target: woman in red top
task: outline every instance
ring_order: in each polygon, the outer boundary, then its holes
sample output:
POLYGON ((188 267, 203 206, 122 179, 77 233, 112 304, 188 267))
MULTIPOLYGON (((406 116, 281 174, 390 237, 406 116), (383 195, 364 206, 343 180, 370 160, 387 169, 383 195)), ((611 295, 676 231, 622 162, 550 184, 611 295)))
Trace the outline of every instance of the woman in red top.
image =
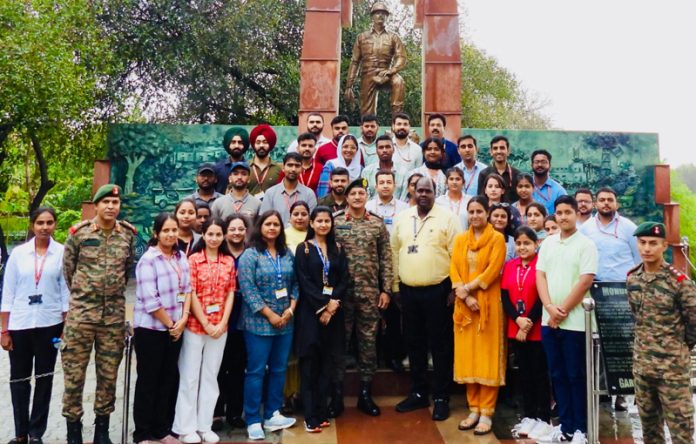
MULTIPOLYGON (((521 437, 527 437, 538 422, 547 423, 550 419, 550 387, 545 356, 541 341, 541 318, 543 305, 538 295, 536 285, 536 267, 537 257, 536 253, 537 237, 535 231, 527 226, 521 226, 514 233, 515 246, 517 257, 507 262, 503 269, 501 284, 501 293, 503 308, 508 317, 507 336, 515 350, 520 372, 520 384, 522 388, 524 417, 521 423, 516 426, 514 430, 521 437)), ((537 426, 544 429, 544 423, 537 426)))
POLYGON ((226 224, 216 219, 210 219, 203 224, 201 238, 193 249, 193 253, 188 258, 190 267, 192 296, 191 301, 191 312, 184 335, 179 361, 180 378, 173 429, 183 443, 218 442, 220 438, 211 430, 215 405, 219 394, 217 379, 225 347, 227 332, 227 325, 233 306, 236 287, 236 274, 234 260, 230 254, 223 235, 227 230, 226 224))

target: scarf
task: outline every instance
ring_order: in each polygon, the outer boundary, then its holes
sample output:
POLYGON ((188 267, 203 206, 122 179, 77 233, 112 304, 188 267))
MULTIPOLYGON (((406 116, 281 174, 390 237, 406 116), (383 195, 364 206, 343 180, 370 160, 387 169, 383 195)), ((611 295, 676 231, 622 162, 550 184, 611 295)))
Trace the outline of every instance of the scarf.
POLYGON ((342 147, 346 136, 342 136, 338 143, 337 152, 337 157, 329 161, 333 164, 334 168, 339 167, 346 168, 349 172, 350 182, 360 178, 362 169, 361 162, 361 151, 359 145, 355 155, 351 161, 350 164, 346 164, 346 162, 342 155, 342 147))
MULTIPOLYGON (((463 256, 464 260, 459 264, 460 268, 459 272, 462 277, 470 282, 474 273, 480 274, 483 270, 482 264, 488 264, 490 257, 490 250, 486 251, 484 247, 489 246, 496 231, 489 222, 484 229, 480 237, 476 240, 473 227, 470 226, 467 231, 462 234, 464 237, 465 250, 463 256), (468 251, 478 252, 476 259, 477 270, 469 270, 468 251)), ((455 298, 454 321, 455 325, 465 326, 471 323, 473 318, 473 313, 463 300, 455 298)), ((488 298, 477 298, 480 317, 478 331, 484 330, 487 322, 490 310, 490 306, 488 298)), ((479 293, 480 289, 474 291, 479 293)))

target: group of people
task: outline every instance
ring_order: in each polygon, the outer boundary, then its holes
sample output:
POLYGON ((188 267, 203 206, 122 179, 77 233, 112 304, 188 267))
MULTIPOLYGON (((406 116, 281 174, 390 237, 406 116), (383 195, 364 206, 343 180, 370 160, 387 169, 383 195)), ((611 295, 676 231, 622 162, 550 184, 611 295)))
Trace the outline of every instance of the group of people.
MULTIPOLYGON (((265 439, 265 433, 294 426, 296 419, 280 412, 288 387, 299 387, 306 432, 319 433, 344 411, 343 387, 348 346, 354 336, 360 387, 356 407, 366 415, 381 415, 370 388, 378 364, 376 343, 383 319, 386 326, 385 361, 398 372, 406 355, 412 382, 408 396, 395 406, 400 414, 433 405, 432 420, 449 418, 451 382, 465 384, 469 413, 458 425, 479 435, 490 434, 500 387, 506 384, 508 349, 513 350, 521 379, 523 413, 514 433, 543 442, 584 442, 587 429, 585 381, 585 326, 582 302, 594 280, 629 280, 629 298, 637 319, 636 332, 636 395, 647 442, 662 435, 659 421, 666 420, 673 437, 693 435, 693 404, 674 409, 659 386, 676 392, 674 380, 683 381, 682 367, 657 362, 659 357, 687 360, 696 324, 696 294, 692 282, 663 262, 666 231, 661 223, 634 224, 619 214, 617 194, 610 188, 578 189, 572 197, 550 175, 552 155, 544 149, 531 153, 531 175, 509 166, 510 141, 499 135, 490 141, 491 166, 477 161, 477 139, 467 134, 454 143, 444 138, 445 116, 434 114, 427 119, 430 136, 420 146, 410 139, 410 117, 395 113, 390 135, 379 135, 376 116, 362 117, 360 138, 348 133, 348 118, 339 115, 331 121, 332 139, 323 138, 323 116, 310 113, 306 133, 300 134, 279 165, 270 160, 277 138, 271 126, 258 124, 249 134, 241 127, 230 128, 222 140, 229 157, 197 169, 197 191, 154 219, 149 247, 137 263, 134 317, 137 376, 133 409, 136 443, 218 442, 213 420, 221 417, 234 427, 246 427, 249 439, 265 439), (662 351, 649 341, 656 318, 652 308, 671 320, 659 330, 671 347, 662 351), (670 280, 668 297, 649 303, 642 295, 656 287, 655 278, 670 280), (556 405, 560 424, 551 426, 551 403, 556 405), (678 310, 666 310, 671 299, 679 298, 678 310), (255 153, 247 163, 246 152, 249 145, 255 153), (428 378, 429 354, 432 358, 432 378, 428 378), (669 372, 654 371, 667 365, 669 372)), ((114 410, 116 374, 123 353, 124 289, 134 262, 134 227, 118 219, 122 190, 111 183, 94 194, 96 217, 73 226, 64 247, 51 238, 57 217, 51 208, 40 208, 30 216, 34 239, 14 249, 6 270, 1 311, 3 348, 10 351, 16 442, 39 443, 45 430, 57 349, 61 348, 65 387, 63 406, 69 444, 81 444, 82 391, 92 346, 96 348, 95 444, 109 443, 109 416, 114 410), (32 359, 37 377, 31 415, 29 402, 32 359)))

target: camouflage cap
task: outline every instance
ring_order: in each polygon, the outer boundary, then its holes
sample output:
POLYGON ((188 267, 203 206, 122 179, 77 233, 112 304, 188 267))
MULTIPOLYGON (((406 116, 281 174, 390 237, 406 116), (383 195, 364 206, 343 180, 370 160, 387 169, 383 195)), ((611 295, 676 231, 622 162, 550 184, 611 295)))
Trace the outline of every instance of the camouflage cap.
POLYGON ((105 197, 116 197, 120 198, 122 193, 121 187, 117 185, 113 184, 107 184, 98 188, 93 197, 92 201, 96 204, 100 200, 105 197))
POLYGON ((366 190, 368 189, 368 183, 367 179, 363 178, 358 178, 350 183, 346 188, 345 192, 346 196, 350 192, 352 188, 358 187, 362 188, 366 190))
POLYGON ((666 238, 666 229, 663 223, 656 222, 652 222, 648 221, 641 224, 637 227, 632 236, 639 237, 653 237, 666 238))

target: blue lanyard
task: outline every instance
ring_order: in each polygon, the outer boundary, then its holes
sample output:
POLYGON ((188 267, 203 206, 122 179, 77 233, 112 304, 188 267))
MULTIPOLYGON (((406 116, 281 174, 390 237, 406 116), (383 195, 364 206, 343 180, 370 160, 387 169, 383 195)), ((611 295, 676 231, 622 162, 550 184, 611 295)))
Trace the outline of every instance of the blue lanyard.
POLYGON ((281 259, 280 255, 276 252, 276 259, 273 259, 272 255, 270 254, 268 250, 265 250, 265 256, 269 259, 275 270, 278 285, 283 286, 283 282, 282 269, 281 259))
POLYGON ((330 260, 326 257, 324 257, 321 248, 317 245, 315 243, 315 247, 318 253, 323 266, 323 277, 324 285, 328 285, 329 281, 328 280, 329 271, 330 267, 330 260))

